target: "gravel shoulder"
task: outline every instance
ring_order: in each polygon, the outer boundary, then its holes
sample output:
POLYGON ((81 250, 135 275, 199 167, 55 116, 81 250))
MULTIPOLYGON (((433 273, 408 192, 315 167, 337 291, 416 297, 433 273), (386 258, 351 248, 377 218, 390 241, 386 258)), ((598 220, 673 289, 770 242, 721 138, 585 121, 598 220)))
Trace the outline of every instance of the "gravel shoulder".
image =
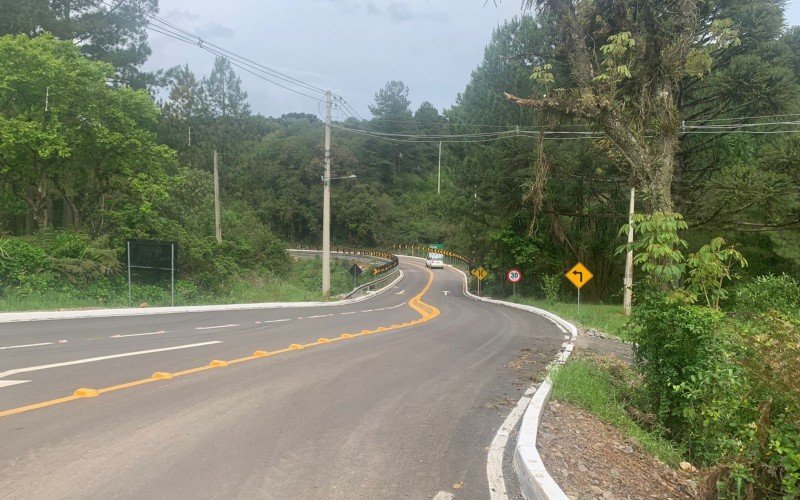
MULTIPOLYGON (((695 497, 695 483, 693 474, 675 470, 642 451, 637 444, 614 427, 604 423, 592 414, 574 405, 551 400, 543 414, 537 445, 545 465, 553 478, 570 498, 579 499, 686 499, 695 497)), ((633 362, 631 345, 593 330, 582 330, 576 342, 576 355, 591 355, 612 356, 627 363, 633 362)))

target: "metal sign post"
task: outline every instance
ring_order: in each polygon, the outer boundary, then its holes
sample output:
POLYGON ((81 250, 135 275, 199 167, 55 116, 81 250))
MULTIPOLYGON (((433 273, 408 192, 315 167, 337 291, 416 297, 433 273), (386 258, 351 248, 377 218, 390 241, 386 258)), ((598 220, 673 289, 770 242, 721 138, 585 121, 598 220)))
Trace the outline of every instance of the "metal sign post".
POLYGON ((581 263, 579 262, 568 271, 565 273, 565 277, 577 288, 577 302, 579 308, 580 306, 580 289, 593 278, 593 274, 581 263))
POLYGON ((522 280, 522 274, 520 270, 516 268, 511 268, 513 269, 508 270, 506 276, 508 281, 512 283, 512 292, 514 300, 516 299, 516 284, 522 280))

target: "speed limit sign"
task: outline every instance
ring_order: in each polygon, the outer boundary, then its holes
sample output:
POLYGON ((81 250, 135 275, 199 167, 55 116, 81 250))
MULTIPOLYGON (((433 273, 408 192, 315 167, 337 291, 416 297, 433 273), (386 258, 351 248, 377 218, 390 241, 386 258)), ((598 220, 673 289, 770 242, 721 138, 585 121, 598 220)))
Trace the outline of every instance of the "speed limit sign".
POLYGON ((507 271, 507 280, 512 283, 516 284, 522 280, 522 274, 520 270, 515 268, 513 268, 507 271))

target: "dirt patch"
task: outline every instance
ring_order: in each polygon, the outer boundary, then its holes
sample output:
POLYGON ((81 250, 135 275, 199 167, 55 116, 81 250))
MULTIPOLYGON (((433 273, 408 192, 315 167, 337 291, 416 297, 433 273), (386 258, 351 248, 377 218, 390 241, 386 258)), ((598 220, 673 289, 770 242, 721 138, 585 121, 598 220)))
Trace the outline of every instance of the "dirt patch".
MULTIPOLYGON (((547 470, 570 498, 581 499, 684 499, 696 497, 695 475, 674 470, 643 451, 631 440, 614 427, 604 423, 592 414, 571 404, 551 401, 544 410, 538 436, 537 446, 547 470)), ((597 330, 581 330, 577 339, 574 356, 611 356, 627 364, 633 363, 632 344, 605 335, 597 330)))
POLYGON ((694 498, 695 485, 692 477, 685 473, 676 471, 643 452, 635 443, 628 440, 615 428, 602 422, 595 416, 573 405, 551 401, 545 409, 538 436, 538 448, 547 470, 570 498, 583 499, 595 498, 612 499, 685 499, 694 498))

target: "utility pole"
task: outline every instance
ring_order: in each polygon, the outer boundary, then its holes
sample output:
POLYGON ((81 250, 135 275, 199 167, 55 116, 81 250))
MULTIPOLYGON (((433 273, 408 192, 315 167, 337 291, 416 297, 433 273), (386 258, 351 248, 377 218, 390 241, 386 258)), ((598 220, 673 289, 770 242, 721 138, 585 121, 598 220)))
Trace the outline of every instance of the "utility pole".
POLYGON ((630 197, 629 214, 628 244, 629 248, 626 254, 626 259, 624 285, 624 302, 623 306, 625 315, 630 316, 632 312, 632 298, 633 276, 633 252, 630 247, 634 239, 632 220, 634 212, 635 202, 635 188, 631 187, 630 197))
POLYGON ((438 165, 437 188, 437 195, 440 194, 441 188, 441 166, 442 146, 442 142, 440 141, 438 145, 438 165))
POLYGON ((214 171, 214 199, 215 221, 216 239, 218 244, 222 243, 221 220, 219 186, 218 154, 215 148, 213 157, 214 171))
POLYGON ((330 295, 330 194, 331 172, 331 155, 330 151, 331 143, 331 125, 332 97, 330 91, 326 91, 326 115, 325 138, 325 169, 323 179, 323 238, 322 261, 322 291, 323 299, 328 299, 330 295))

